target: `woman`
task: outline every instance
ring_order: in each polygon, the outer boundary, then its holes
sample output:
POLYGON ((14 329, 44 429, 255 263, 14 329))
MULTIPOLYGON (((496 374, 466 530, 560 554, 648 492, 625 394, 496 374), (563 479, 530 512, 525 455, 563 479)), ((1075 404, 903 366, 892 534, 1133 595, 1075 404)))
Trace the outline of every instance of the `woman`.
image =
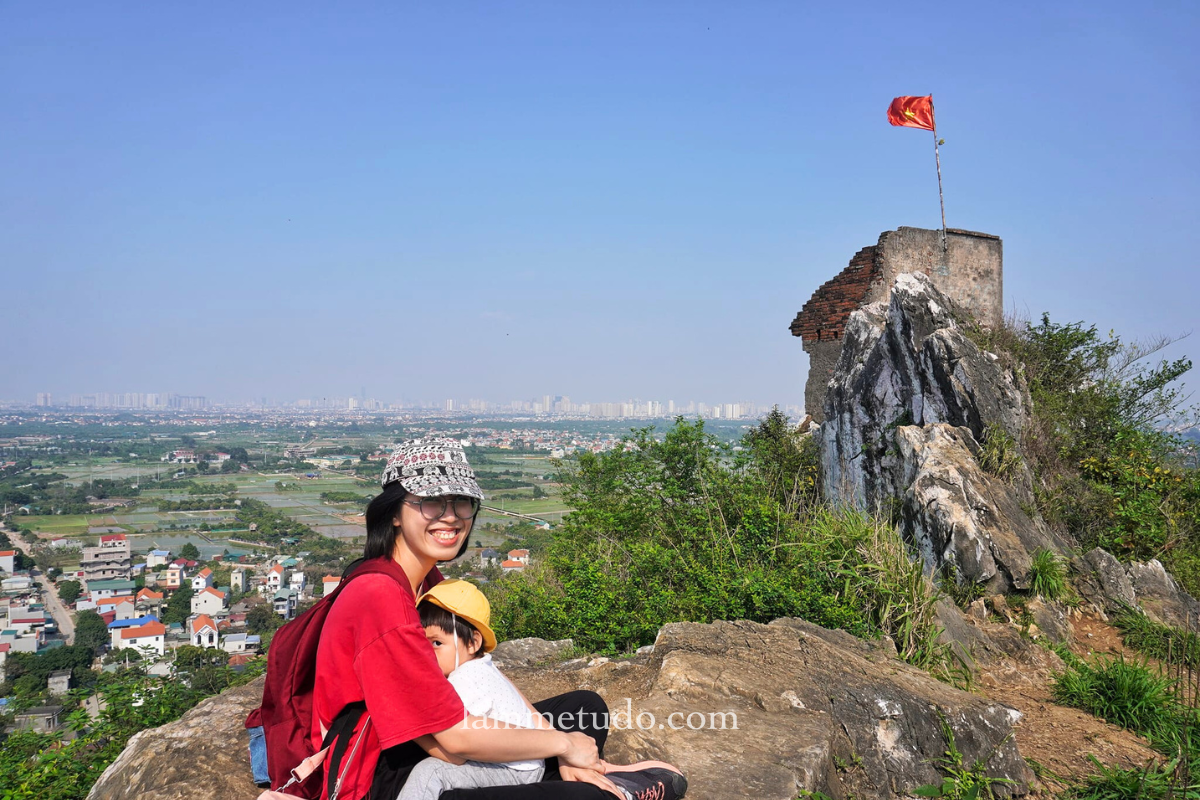
MULTIPOLYGON (((554 797, 566 800, 601 800, 626 796, 604 777, 599 756, 608 730, 497 729, 497 723, 465 716, 461 700, 442 674, 417 614, 414 598, 441 580, 436 564, 462 555, 483 497, 460 444, 451 439, 411 440, 397 447, 384 468, 382 493, 368 505, 365 559, 382 559, 390 574, 362 574, 344 588, 325 621, 318 650, 314 697, 313 742, 318 745, 341 711, 352 704, 365 703, 366 711, 347 750, 332 755, 339 763, 339 800, 358 800, 369 796, 391 800, 412 766, 428 754, 451 761, 507 762, 528 759, 547 759, 547 776, 560 778, 532 785, 443 792, 442 798, 525 800, 554 797)), ((535 705, 539 712, 552 711, 554 719, 593 720, 596 710, 608 717, 603 703, 595 693, 575 692, 535 705)))

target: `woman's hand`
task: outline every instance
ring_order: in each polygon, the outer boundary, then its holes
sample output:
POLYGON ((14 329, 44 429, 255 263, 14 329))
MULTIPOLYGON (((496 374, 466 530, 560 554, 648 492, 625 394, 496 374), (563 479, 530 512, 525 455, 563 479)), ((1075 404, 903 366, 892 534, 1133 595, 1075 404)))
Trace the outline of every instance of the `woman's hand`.
POLYGON ((607 777, 595 770, 572 767, 560 764, 559 771, 560 777, 565 781, 587 782, 615 795, 622 800, 626 797, 607 777))

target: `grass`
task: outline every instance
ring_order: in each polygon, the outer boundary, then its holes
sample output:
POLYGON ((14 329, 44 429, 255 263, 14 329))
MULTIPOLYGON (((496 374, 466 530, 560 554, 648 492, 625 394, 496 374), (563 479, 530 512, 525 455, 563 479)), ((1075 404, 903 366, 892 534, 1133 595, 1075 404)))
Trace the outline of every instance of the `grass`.
POLYGON ((1017 442, 1002 426, 990 424, 984 429, 978 463, 984 471, 1002 480, 1010 480, 1016 476, 1023 462, 1017 442))
MULTIPOLYGON (((1184 670, 1179 666, 1176 678, 1150 668, 1146 662, 1130 662, 1122 658, 1100 658, 1089 664, 1067 653, 1067 670, 1055 678, 1053 693, 1058 702, 1090 712, 1110 722, 1147 737, 1153 747, 1166 757, 1165 764, 1148 763, 1143 769, 1124 769, 1105 766, 1093 758, 1098 771, 1070 789, 1067 796, 1084 800, 1121 800, 1137 798, 1200 798, 1200 783, 1192 776, 1200 776, 1200 748, 1196 735, 1200 722, 1193 689, 1191 703, 1187 699, 1188 690, 1181 687, 1184 670)), ((1196 677, 1188 667, 1185 684, 1190 685, 1196 677)))
POLYGON ((1047 600, 1055 600, 1065 596, 1067 592, 1066 569, 1066 561, 1048 548, 1040 548, 1032 554, 1030 573, 1030 594, 1040 596, 1047 600))
POLYGON ((936 765, 944 774, 942 782, 919 787, 912 792, 915 796, 941 798, 948 800, 974 800, 994 797, 993 785, 1016 783, 1010 779, 990 777, 986 773, 986 764, 999 748, 1008 741, 1008 737, 1001 741, 986 757, 978 759, 968 766, 962 753, 957 750, 954 733, 947 720, 943 717, 941 725, 947 746, 944 756, 935 760, 936 765))
POLYGON ((1168 663, 1188 666, 1194 669, 1200 669, 1200 637, 1195 633, 1157 623, 1136 609, 1125 608, 1113 618, 1113 624, 1121 630, 1124 643, 1147 656, 1168 663))

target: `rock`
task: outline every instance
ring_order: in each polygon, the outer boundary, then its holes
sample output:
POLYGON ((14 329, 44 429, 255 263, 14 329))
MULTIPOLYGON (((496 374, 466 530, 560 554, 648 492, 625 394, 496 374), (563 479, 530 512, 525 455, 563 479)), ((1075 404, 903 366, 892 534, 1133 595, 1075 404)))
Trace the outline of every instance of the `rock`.
POLYGON ((1135 606, 1137 601, 1132 583, 1122 564, 1111 554, 1101 548, 1095 548, 1073 562, 1072 566, 1077 575, 1076 589, 1083 597, 1108 612, 1115 612, 1126 606, 1135 606))
POLYGON ((922 274, 903 274, 896 278, 888 304, 871 304, 851 314, 839 359, 825 398, 825 422, 818 430, 825 495, 861 508, 898 513, 905 537, 917 547, 930 573, 952 566, 957 580, 984 584, 994 592, 1029 588, 1030 554, 1042 546, 1061 553, 1068 549, 1037 516, 1025 511, 1032 508, 1031 477, 1022 462, 1014 468, 1008 481, 984 473, 976 460, 986 431, 997 428, 1019 442, 1030 402, 1022 382, 994 355, 980 350, 962 331, 962 313, 922 274))
POLYGON ((1029 600, 1026 604, 1026 610, 1031 615, 1033 622, 1044 636, 1056 644, 1069 644, 1073 636, 1073 630, 1068 620, 1066 607, 1057 602, 1047 602, 1038 596, 1029 600))
POLYGON ((504 641, 498 644, 492 652, 493 659, 498 667, 509 667, 530 666, 549 661, 560 659, 574 650, 574 642, 570 639, 552 641, 531 637, 504 641))
POLYGON ((1142 610, 1149 616, 1163 624, 1182 629, 1200 630, 1200 603, 1180 587, 1159 561, 1155 559, 1144 563, 1135 562, 1126 566, 1126 572, 1142 610))
POLYGON ((203 701, 178 720, 158 728, 140 732, 132 737, 118 759, 106 770, 87 795, 88 800, 185 800, 216 797, 225 800, 252 800, 262 791, 255 786, 249 767, 248 737, 243 725, 246 715, 261 702, 264 678, 260 678, 203 701))
MULTIPOLYGON (((616 660, 589 666, 585 660, 509 668, 506 673, 534 700, 576 688, 594 689, 608 700, 612 714, 606 757, 616 764, 652 757, 676 763, 689 775, 689 797, 791 800, 804 790, 823 792, 834 798, 898 798, 925 784, 941 782, 933 763, 945 753, 944 719, 968 763, 985 757, 989 775, 1017 782, 995 787, 1001 795, 1024 794, 1032 778, 1012 738, 1012 709, 951 687, 896 659, 890 640, 867 642, 793 618, 765 625, 750 622, 676 623, 664 626, 645 664, 616 660)), ((249 800, 256 796, 245 755, 243 716, 258 700, 260 681, 205 702, 173 724, 139 734, 96 786, 88 800, 207 800, 212 797, 249 800)))
POLYGON ((978 598, 970 603, 966 613, 968 617, 978 622, 983 622, 987 621, 989 614, 987 607, 986 602, 983 598, 978 598))

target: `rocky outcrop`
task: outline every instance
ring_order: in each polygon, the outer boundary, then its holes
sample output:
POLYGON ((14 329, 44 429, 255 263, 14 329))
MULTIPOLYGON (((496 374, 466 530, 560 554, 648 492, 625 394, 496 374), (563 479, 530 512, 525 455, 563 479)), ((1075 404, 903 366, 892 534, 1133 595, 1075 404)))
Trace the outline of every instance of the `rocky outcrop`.
POLYGON ((951 566, 958 580, 984 584, 995 593, 1029 588, 1030 555, 1042 546, 1062 553, 1066 547, 1032 511, 1031 478, 1019 460, 1002 481, 979 467, 980 442, 992 434, 1019 442, 1029 407, 1028 395, 1018 377, 994 355, 983 351, 963 332, 963 313, 922 274, 903 274, 896 278, 888 303, 868 305, 850 316, 840 357, 825 399, 825 423, 819 430, 825 495, 866 509, 898 514, 905 536, 920 551, 930 572, 951 566))
MULTIPOLYGON (((522 667, 512 658, 506 672, 532 700, 581 687, 601 692, 613 712, 606 758, 618 764, 651 757, 677 763, 690 777, 689 797, 793 800, 802 790, 821 791, 834 798, 895 798, 941 779, 935 765, 947 748, 942 724, 948 725, 967 763, 986 758, 988 774, 1017 782, 996 787, 1000 792, 1023 794, 1032 778, 1011 736, 1017 711, 946 685, 897 660, 889 642, 866 642, 795 619, 781 619, 767 625, 748 622, 678 623, 663 627, 651 652, 627 660, 581 659, 522 667)), ((88 800, 255 798, 245 753, 244 713, 256 703, 261 681, 204 702, 175 723, 139 734, 95 786, 88 800)))
POLYGON ((261 792, 254 785, 248 761, 248 738, 243 724, 247 714, 261 702, 264 678, 260 678, 203 701, 178 720, 161 727, 140 732, 132 737, 118 759, 107 769, 88 794, 87 800, 187 800, 194 798, 253 799, 261 792))
POLYGON ((1163 624, 1182 629, 1200 630, 1200 602, 1180 587, 1158 560, 1121 564, 1113 555, 1097 547, 1073 562, 1077 591, 1087 600, 1108 613, 1115 613, 1126 607, 1140 608, 1148 617, 1163 624))

